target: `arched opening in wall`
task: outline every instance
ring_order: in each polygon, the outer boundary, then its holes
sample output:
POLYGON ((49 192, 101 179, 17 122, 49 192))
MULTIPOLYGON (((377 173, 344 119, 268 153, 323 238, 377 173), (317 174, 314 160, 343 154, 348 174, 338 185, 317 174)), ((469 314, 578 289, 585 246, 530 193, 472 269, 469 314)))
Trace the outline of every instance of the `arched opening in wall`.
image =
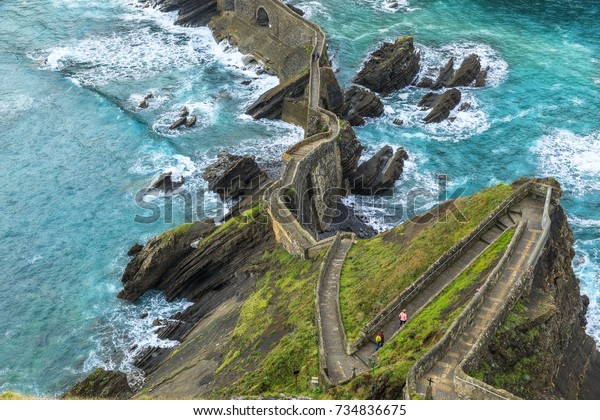
POLYGON ((264 7, 259 7, 257 10, 256 14, 256 18, 258 25, 267 27, 270 25, 269 18, 269 17, 264 7))

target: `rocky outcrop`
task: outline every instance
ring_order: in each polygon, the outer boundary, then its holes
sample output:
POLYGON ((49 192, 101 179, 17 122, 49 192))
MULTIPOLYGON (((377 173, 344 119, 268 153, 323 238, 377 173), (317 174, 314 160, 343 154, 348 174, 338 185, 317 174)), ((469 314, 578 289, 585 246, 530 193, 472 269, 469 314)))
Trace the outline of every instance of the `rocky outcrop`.
POLYGON ((253 156, 238 156, 225 152, 219 153, 217 161, 206 168, 202 177, 208 182, 209 189, 218 194, 222 200, 239 197, 240 195, 251 196, 255 193, 266 180, 267 176, 259 167, 253 156))
POLYGON ((434 83, 432 84, 431 88, 435 90, 440 89, 449 85, 454 75, 454 59, 455 58, 451 57, 444 67, 441 68, 438 76, 434 83))
POLYGON ((457 106, 461 99, 461 92, 457 89, 450 89, 442 94, 429 93, 422 98, 418 105, 426 109, 431 108, 431 111, 422 119, 426 123, 437 123, 443 121, 450 115, 450 111, 454 109, 457 106))
POLYGON ((137 250, 133 258, 128 264, 122 278, 124 289, 119 293, 118 298, 132 301, 137 299, 148 290, 157 287, 167 272, 181 259, 193 251, 191 244, 211 234, 217 227, 212 223, 194 223, 185 225, 171 231, 166 232, 150 240, 141 250, 137 250))
POLYGON ((360 165, 350 181, 351 189, 354 194, 367 195, 374 195, 381 194, 392 188, 403 172, 404 165, 404 161, 408 159, 408 155, 404 149, 398 148, 395 153, 392 147, 385 146, 371 158, 360 165))
MULTIPOLYGON (((134 257, 128 265, 123 277, 124 288, 118 296, 131 301, 150 289, 165 291, 167 301, 182 298, 195 302, 188 309, 161 323, 157 336, 162 339, 183 340, 194 326, 226 301, 233 300, 242 300, 254 286, 257 279, 254 268, 266 250, 272 250, 275 246, 273 231, 267 218, 259 205, 218 227, 208 223, 197 223, 186 225, 167 232, 148 242, 142 251, 134 257)), ((137 355, 135 365, 147 373, 152 372, 173 349, 147 348, 137 355)))
POLYGON ((292 4, 288 3, 285 3, 287 7, 291 9, 293 11, 300 16, 304 16, 304 14, 305 14, 303 10, 297 7, 292 4))
POLYGON ((266 118, 271 119, 278 119, 282 117, 283 102, 286 97, 296 98, 304 96, 304 93, 309 81, 309 75, 306 73, 292 80, 289 83, 281 84, 269 90, 260 96, 246 111, 246 113, 256 119, 266 118))
POLYGON ((413 37, 409 36, 399 38, 393 43, 386 43, 371 55, 355 78, 354 82, 364 86, 382 95, 388 95, 396 90, 403 88, 413 83, 419 71, 420 53, 414 48, 413 37))
POLYGON ((154 0, 150 3, 164 12, 178 11, 179 13, 175 24, 183 26, 206 26, 212 18, 220 13, 217 6, 217 0, 154 0))
POLYGON ((83 380, 77 384, 63 396, 63 399, 101 399, 122 400, 129 399, 133 396, 133 392, 129 386, 126 375, 122 372, 110 371, 106 371, 102 369, 97 369, 83 380))
POLYGON ((459 68, 455 73, 453 77, 448 86, 451 87, 464 86, 468 86, 472 84, 476 79, 480 73, 481 69, 481 65, 479 57, 475 54, 471 54, 464 60, 459 68))
POLYGON ((338 143, 340 152, 340 157, 342 169, 343 179, 348 180, 355 174, 358 168, 358 163, 360 159, 363 147, 358 140, 355 132, 349 123, 342 123, 340 129, 340 138, 338 143))
POLYGON ((340 113, 344 106, 344 93, 340 87, 332 67, 322 67, 320 70, 320 106, 336 114, 340 113))
POLYGON ((579 283, 572 270, 573 250, 573 236, 563 211, 560 207, 552 214, 551 233, 545 248, 536 267, 531 290, 511 312, 505 325, 499 329, 480 361, 478 373, 482 379, 494 386, 501 387, 518 396, 527 399, 600 399, 600 354, 593 339, 585 332, 588 298, 580 295, 579 283))
POLYGON ((167 172, 160 175, 156 181, 152 182, 150 188, 159 190, 165 193, 169 193, 178 188, 182 186, 184 182, 184 178, 180 177, 178 181, 173 181, 172 176, 172 172, 167 172))
POLYGON ((355 86, 353 86, 344 93, 344 108, 341 114, 342 118, 346 119, 352 126, 363 125, 366 117, 378 117, 382 115, 384 111, 384 105, 378 95, 366 89, 355 86))

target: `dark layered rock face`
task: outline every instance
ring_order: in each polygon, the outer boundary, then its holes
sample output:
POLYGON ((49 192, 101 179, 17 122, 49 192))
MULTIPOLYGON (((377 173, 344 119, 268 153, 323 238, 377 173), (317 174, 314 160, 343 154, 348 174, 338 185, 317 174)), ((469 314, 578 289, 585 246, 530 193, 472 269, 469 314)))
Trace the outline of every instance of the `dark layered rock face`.
POLYGON ((248 196, 252 196, 266 180, 267 176, 259 167, 253 156, 239 156, 233 155, 227 152, 221 152, 218 156, 218 160, 213 164, 208 166, 204 172, 203 177, 208 183, 209 189, 218 194, 222 200, 239 197, 241 195, 248 196))
MULTIPOLYGON (((267 218, 257 206, 251 211, 218 227, 210 223, 195 223, 177 228, 149 241, 144 248, 130 261, 123 276, 124 288, 119 294, 120 299, 134 300, 150 289, 165 291, 167 301, 182 298, 190 301, 194 304, 171 319, 163 321, 157 335, 162 339, 183 340, 195 325, 227 301, 243 301, 260 277, 254 268, 266 250, 276 247, 273 231, 267 218)), ((135 365, 147 374, 156 369, 172 349, 164 348, 146 348, 136 356, 135 365)))
POLYGON ((363 147, 358 140, 355 132, 349 124, 346 123, 341 125, 341 136, 338 144, 339 146, 343 178, 348 181, 357 170, 363 147))
POLYGON ((354 194, 365 195, 371 195, 382 194, 392 188, 403 172, 404 165, 404 161, 408 159, 408 154, 404 149, 398 148, 395 153, 391 146, 385 146, 371 158, 360 165, 350 181, 351 190, 354 194))
POLYGON ((414 82, 419 71, 420 53, 414 48, 413 37, 402 37, 397 39, 394 43, 384 43, 382 47, 373 53, 369 58, 355 78, 353 82, 362 85, 384 96, 409 85, 414 82))
POLYGON ((149 3, 164 12, 180 11, 175 24, 183 26, 206 26, 212 18, 220 13, 217 6, 217 0, 153 0, 149 3))
POLYGON ((285 84, 281 84, 269 90, 260 96, 246 111, 246 113, 256 119, 266 118, 269 119, 280 119, 282 115, 283 102, 286 97, 295 98, 302 98, 309 81, 309 76, 307 72, 306 74, 285 84))
POLYGON ((472 84, 478 76, 481 70, 481 65, 479 57, 475 54, 471 54, 464 60, 459 68, 454 75, 449 85, 451 87, 464 86, 468 86, 472 84))
POLYGON ((427 109, 431 107, 431 111, 422 119, 426 123, 437 123, 443 121, 450 115, 450 111, 454 109, 457 106, 461 99, 461 92, 457 89, 453 88, 448 90, 442 94, 429 93, 422 98, 418 105, 419 106, 427 109))
POLYGON ((344 93, 344 108, 341 114, 342 118, 346 119, 352 126, 363 125, 366 117, 378 117, 382 115, 384 111, 384 105, 380 98, 374 93, 368 90, 355 86, 353 86, 344 93))

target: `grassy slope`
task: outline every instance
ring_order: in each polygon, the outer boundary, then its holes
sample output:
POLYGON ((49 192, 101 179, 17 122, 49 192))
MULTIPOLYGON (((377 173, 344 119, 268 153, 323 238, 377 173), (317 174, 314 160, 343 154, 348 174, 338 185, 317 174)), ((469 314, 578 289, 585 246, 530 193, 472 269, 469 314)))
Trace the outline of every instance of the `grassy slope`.
POLYGON ((314 290, 321 260, 304 260, 279 249, 271 253, 267 252, 263 257, 263 263, 270 269, 257 284, 256 290, 244 304, 225 360, 218 370, 219 373, 235 371, 248 372, 236 383, 215 391, 214 396, 223 398, 228 396, 243 395, 249 396, 275 393, 298 394, 306 394, 311 393, 309 383, 310 377, 318 375, 318 357, 317 334, 315 323, 314 290), (300 370, 297 382, 293 372, 300 370))
POLYGON ((394 236, 401 239, 404 234, 405 226, 401 225, 386 235, 360 241, 351 248, 343 268, 341 280, 340 299, 343 320, 349 342, 356 339, 361 328, 403 290, 415 280, 435 261, 476 226, 501 202, 514 191, 507 185, 499 185, 481 191, 471 196, 456 199, 456 205, 465 217, 467 222, 461 222, 451 215, 420 232, 407 247, 402 245, 400 240, 395 240, 394 236))
MULTIPOLYGON (((464 295, 472 295, 499 260, 514 234, 516 229, 512 228, 503 233, 497 240, 449 285, 425 308, 412 319, 406 325, 392 340, 384 346, 379 355, 379 364, 376 370, 376 377, 385 377, 387 381, 402 385, 411 366, 431 348, 436 344, 451 324, 462 311, 468 303, 464 295)), ((356 390, 362 387, 351 383, 343 392, 351 391, 346 397, 352 396, 363 398, 367 395, 355 395, 356 390)), ((365 381, 360 376, 355 382, 365 381)), ((363 387, 362 392, 367 392, 363 387)))

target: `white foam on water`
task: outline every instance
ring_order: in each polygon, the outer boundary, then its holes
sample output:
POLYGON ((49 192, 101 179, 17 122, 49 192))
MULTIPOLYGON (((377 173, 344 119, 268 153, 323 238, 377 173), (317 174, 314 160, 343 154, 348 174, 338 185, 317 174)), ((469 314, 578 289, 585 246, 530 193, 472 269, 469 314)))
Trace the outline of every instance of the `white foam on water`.
POLYGON ((305 13, 303 17, 309 20, 311 20, 317 15, 325 17, 328 20, 330 20, 330 16, 328 12, 327 6, 323 5, 321 1, 292 1, 290 3, 301 9, 305 13))
POLYGON ((418 107, 414 97, 408 100, 397 100, 396 96, 392 96, 387 99, 392 104, 393 112, 391 113, 386 112, 384 117, 389 125, 393 125, 393 120, 400 119, 404 121, 403 125, 406 127, 414 128, 426 134, 427 138, 438 141, 450 141, 457 142, 488 130, 491 126, 489 122, 488 115, 482 110, 473 90, 461 90, 462 96, 461 102, 450 112, 449 118, 439 123, 434 123, 426 124, 422 120, 430 111, 430 109, 422 110, 418 107), (470 103, 469 109, 461 111, 459 109, 463 103, 470 103))
POLYGON ((364 2, 370 5, 374 9, 385 12, 390 13, 394 13, 400 11, 411 11, 418 10, 415 8, 409 8, 410 4, 408 0, 364 0, 364 2))
POLYGON ((31 111, 35 106, 35 101, 32 97, 22 94, 18 94, 18 95, 6 97, 4 96, 0 102, 0 117, 7 120, 18 117, 24 113, 31 111))
MULTIPOLYGON (((369 225, 379 232, 385 231, 394 227, 414 216, 428 210, 437 204, 440 190, 435 174, 421 167, 429 160, 424 156, 408 151, 409 160, 405 161, 403 173, 395 185, 392 195, 384 196, 368 196, 350 195, 342 199, 345 204, 354 208, 356 213, 369 225)), ((361 157, 361 161, 367 160, 373 153, 361 157)), ((374 150, 379 150, 384 144, 371 147, 374 150)), ((452 183, 448 186, 452 188, 452 183)))
MULTIPOLYGON (((588 321, 587 329, 587 333, 594 338, 600 346, 600 266, 597 261, 600 261, 600 240, 596 239, 583 241, 579 240, 575 241, 574 248, 576 252, 576 256, 573 261, 573 267, 575 275, 581 280, 581 289, 583 294, 587 295, 590 301, 586 317, 588 321)), ((573 217, 569 217, 570 222, 573 217)))
POLYGON ((567 130, 561 129, 543 137, 533 146, 533 152, 539 156, 538 167, 541 174, 545 176, 552 176, 558 179, 565 189, 579 196, 595 191, 600 191, 600 143, 600 132, 596 132, 589 135, 577 135, 567 130))
POLYGON ((82 367, 83 372, 88 373, 99 367, 109 370, 116 370, 126 373, 131 386, 137 387, 143 379, 141 372, 133 366, 134 359, 145 349, 153 347, 168 348, 178 345, 177 341, 159 339, 155 332, 161 327, 152 324, 158 319, 167 322, 178 322, 169 320, 176 313, 184 310, 192 304, 184 300, 168 302, 164 299, 164 295, 154 292, 147 292, 136 304, 121 302, 107 311, 97 308, 103 314, 97 324, 97 331, 90 339, 94 344, 95 349, 91 350, 82 367))
POLYGON ((499 85, 507 78, 509 70, 508 63, 502 59, 500 53, 488 45, 479 43, 467 42, 461 43, 453 43, 437 48, 422 45, 418 45, 421 52, 421 69, 419 75, 419 79, 426 77, 435 80, 439 73, 440 68, 444 66, 452 56, 454 59, 454 69, 458 69, 463 60, 472 53, 479 55, 482 69, 489 68, 486 80, 486 86, 495 87, 499 85))

